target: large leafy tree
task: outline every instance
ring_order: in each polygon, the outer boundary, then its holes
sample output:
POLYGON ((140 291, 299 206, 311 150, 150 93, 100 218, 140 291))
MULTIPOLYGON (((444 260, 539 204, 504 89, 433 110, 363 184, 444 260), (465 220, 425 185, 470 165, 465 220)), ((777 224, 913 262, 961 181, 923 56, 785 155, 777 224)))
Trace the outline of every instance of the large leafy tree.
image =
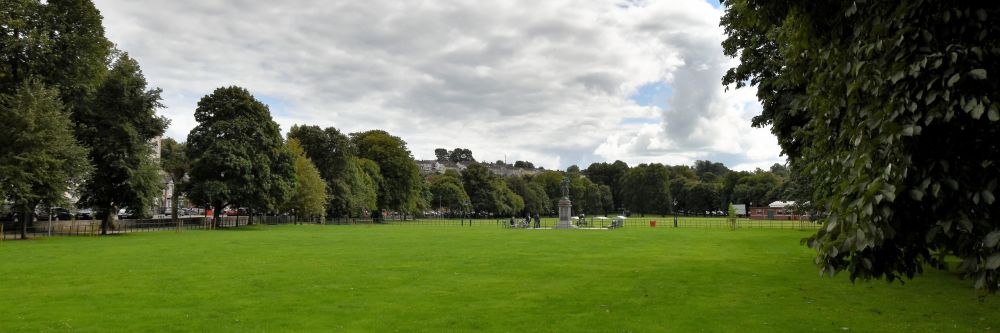
POLYGON ((561 183, 565 175, 563 171, 543 171, 543 172, 536 174, 531 178, 531 182, 537 184, 543 188, 550 201, 550 207, 558 207, 558 202, 562 197, 562 187, 561 183))
POLYGON ((382 179, 378 193, 378 210, 392 210, 411 213, 416 212, 423 194, 422 185, 424 181, 419 175, 419 169, 406 146, 406 142, 399 138, 381 130, 368 131, 350 134, 351 139, 357 149, 358 156, 373 161, 378 165, 382 179))
POLYGON ((76 120, 77 111, 85 107, 92 93, 100 83, 106 70, 106 61, 111 49, 111 43, 105 38, 101 15, 90 0, 50 0, 43 3, 37 0, 8 0, 0 8, 0 94, 11 94, 21 83, 31 78, 36 78, 49 88, 57 89, 64 107, 76 120))
POLYGON ((509 177, 505 179, 507 187, 523 199, 525 209, 526 213, 531 213, 546 214, 552 210, 551 201, 541 184, 529 180, 522 177, 509 177))
POLYGON ((368 190, 360 184, 360 170, 352 162, 355 156, 355 149, 350 139, 335 128, 331 127, 323 129, 317 126, 296 125, 292 127, 289 133, 289 138, 299 141, 307 157, 311 159, 326 182, 329 193, 328 213, 332 216, 342 216, 349 215, 358 204, 354 200, 360 197, 353 192, 368 190))
POLYGON ((433 176, 430 180, 429 189, 432 195, 431 203, 433 207, 440 208, 446 208, 453 212, 462 211, 466 202, 470 199, 463 186, 462 180, 460 175, 452 170, 448 170, 445 174, 437 175, 433 176))
POLYGON ((134 213, 145 214, 162 186, 162 179, 158 173, 160 169, 150 141, 163 134, 168 124, 166 119, 155 114, 160 106, 160 89, 147 89, 147 83, 137 62, 122 52, 115 60, 109 72, 95 93, 91 104, 77 111, 77 134, 80 141, 90 148, 89 161, 94 165, 95 171, 83 186, 79 206, 92 207, 101 215, 105 216, 100 228, 104 235, 120 208, 125 208, 134 213))
POLYGON ((624 200, 624 189, 622 185, 622 180, 625 173, 629 168, 627 164, 617 159, 614 163, 608 163, 604 162, 598 163, 593 163, 582 172, 595 183, 609 186, 613 199, 613 208, 622 207, 624 200))
POLYGON ((824 273, 847 271, 853 279, 914 277, 927 264, 944 268, 946 255, 961 257, 960 269, 975 280, 975 287, 1000 291, 1000 208, 994 193, 1000 173, 1000 149, 997 145, 1000 116, 1000 80, 995 79, 1000 71, 1000 8, 989 2, 942 1, 775 1, 725 0, 726 13, 721 22, 728 36, 723 45, 726 54, 740 59, 740 65, 730 70, 723 79, 724 84, 755 85, 764 111, 753 120, 755 125, 771 125, 793 169, 802 168, 814 177, 813 201, 828 214, 823 228, 806 242, 817 251, 817 262, 824 273))
POLYGON ((377 210, 378 190, 384 182, 379 165, 371 160, 357 157, 353 157, 352 162, 354 175, 349 178, 349 183, 352 190, 352 195, 350 213, 353 216, 365 216, 377 210))
POLYGON ((288 149, 295 157, 294 167, 295 171, 295 184, 294 189, 289 199, 284 206, 285 210, 291 211, 298 216, 317 216, 322 218, 325 211, 325 206, 327 203, 327 197, 326 184, 316 167, 306 155, 298 141, 292 137, 287 140, 288 149))
POLYGON ((475 210, 481 212, 487 212, 501 214, 510 214, 521 212, 524 208, 524 200, 507 186, 503 179, 491 172, 487 167, 477 163, 471 165, 462 172, 462 178, 463 186, 469 196, 472 205, 475 210))
POLYGON ((171 196, 172 200, 171 209, 171 215, 175 221, 178 217, 178 207, 180 203, 180 192, 181 185, 190 169, 190 161, 187 156, 186 151, 186 145, 178 142, 172 138, 164 138, 161 142, 160 165, 162 169, 168 176, 173 183, 171 196))
POLYGON ((434 150, 436 159, 439 162, 445 162, 449 161, 449 157, 450 153, 447 149, 443 148, 437 148, 434 150))
POLYGON ((294 187, 294 155, 285 147, 278 124, 272 120, 268 107, 257 100, 244 88, 233 86, 218 89, 201 99, 195 112, 195 119, 199 124, 188 134, 187 151, 192 164, 186 188, 192 203, 213 206, 217 224, 224 207, 231 205, 266 211, 273 211, 286 201, 294 187))
POLYGON ((625 207, 632 211, 637 212, 643 215, 647 213, 666 214, 673 211, 672 198, 670 188, 670 176, 669 169, 661 164, 641 164, 627 170, 623 175, 622 184, 624 188, 623 197, 625 207))
POLYGON ((456 163, 461 162, 476 162, 476 160, 473 156, 473 152, 469 149, 461 148, 456 148, 449 152, 448 160, 456 163))
POLYGON ((71 122, 59 99, 57 91, 44 87, 39 81, 29 81, 20 85, 13 96, 0 95, 0 116, 6 122, 0 127, 0 192, 3 200, 11 202, 15 211, 21 212, 21 237, 26 239, 26 228, 38 203, 59 204, 65 202, 65 196, 90 168, 86 158, 87 150, 75 140, 71 130, 71 122))
MULTIPOLYGON (((743 171, 737 172, 730 172, 724 178, 720 194, 722 207, 727 207, 728 203, 747 204, 751 204, 755 206, 765 206, 771 202, 777 200, 782 200, 790 198, 782 195, 782 189, 784 184, 784 180, 773 172, 768 172, 758 169, 752 173, 743 171)), ((807 199, 802 202, 810 200, 807 199)))

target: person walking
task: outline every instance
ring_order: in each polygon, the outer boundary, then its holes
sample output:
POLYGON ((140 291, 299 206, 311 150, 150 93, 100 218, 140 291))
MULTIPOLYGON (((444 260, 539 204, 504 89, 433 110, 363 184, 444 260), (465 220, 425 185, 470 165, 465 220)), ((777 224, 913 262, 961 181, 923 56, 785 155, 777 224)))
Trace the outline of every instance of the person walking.
POLYGON ((536 212, 534 215, 534 228, 540 228, 540 217, 538 213, 536 212))

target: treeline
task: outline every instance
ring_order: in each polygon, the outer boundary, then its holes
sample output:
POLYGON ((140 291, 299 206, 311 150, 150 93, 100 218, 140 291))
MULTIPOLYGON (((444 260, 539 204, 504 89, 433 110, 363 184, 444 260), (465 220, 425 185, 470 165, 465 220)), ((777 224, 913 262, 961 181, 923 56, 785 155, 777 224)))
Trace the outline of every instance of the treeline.
POLYGON ((562 195, 560 182, 567 177, 576 213, 605 214, 627 210, 641 214, 665 214, 677 210, 695 212, 722 210, 728 202, 764 204, 781 196, 788 172, 778 164, 769 171, 735 172, 718 163, 700 161, 693 166, 642 164, 631 167, 622 162, 592 164, 584 171, 574 165, 565 171, 536 170, 531 162, 517 160, 512 167, 533 171, 521 176, 500 177, 490 169, 491 165, 477 163, 470 149, 435 150, 436 159, 457 167, 444 173, 423 178, 404 140, 379 129, 347 134, 331 127, 296 125, 283 137, 267 106, 242 87, 221 87, 200 99, 194 114, 197 124, 183 143, 164 138, 158 157, 151 144, 166 131, 168 120, 158 116, 161 89, 149 87, 137 61, 105 38, 99 13, 90 1, 51 0, 47 2, 20 0, 0 8, 0 58, 0 109, 6 122, 0 129, 0 191, 7 210, 19 215, 23 231, 37 208, 68 205, 67 192, 78 196, 77 207, 94 209, 106 232, 122 208, 132 215, 147 215, 166 181, 175 183, 173 198, 186 197, 194 206, 212 208, 217 218, 225 207, 246 209, 251 213, 285 213, 303 216, 345 217, 370 216, 377 220, 389 212, 410 216, 428 213, 494 215, 553 214, 562 195))
POLYGON ((700 214, 725 211, 729 203, 753 205, 766 205, 775 200, 789 200, 795 195, 788 171, 783 165, 775 164, 767 171, 758 169, 752 172, 730 170, 722 164, 699 160, 692 166, 672 166, 660 164, 642 164, 632 167, 621 161, 610 163, 593 163, 584 171, 573 165, 565 171, 545 171, 530 175, 501 177, 492 172, 483 164, 473 163, 460 173, 450 169, 443 174, 429 176, 430 206, 443 211, 470 211, 479 214, 554 214, 561 195, 561 181, 566 177, 569 181, 569 190, 575 213, 596 214, 621 213, 625 211, 642 215, 679 213, 700 214))

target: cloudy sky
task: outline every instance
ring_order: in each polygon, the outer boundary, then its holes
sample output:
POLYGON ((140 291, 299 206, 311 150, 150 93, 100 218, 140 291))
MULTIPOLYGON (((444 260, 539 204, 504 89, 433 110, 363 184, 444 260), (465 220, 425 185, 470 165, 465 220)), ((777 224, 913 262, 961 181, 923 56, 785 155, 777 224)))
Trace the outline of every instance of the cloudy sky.
POLYGON ((720 77, 735 61, 722 55, 719 3, 705 0, 455 1, 184 0, 162 1, 94 0, 103 15, 108 38, 139 61, 150 84, 164 89, 164 115, 173 120, 167 135, 183 141, 195 125, 193 112, 199 99, 219 86, 240 85, 269 105, 273 116, 285 132, 294 124, 333 126, 347 133, 379 128, 406 139, 416 159, 431 159, 435 148, 470 148, 478 160, 527 160, 550 169, 620 159, 632 165, 648 162, 688 165, 699 159, 717 160, 742 171, 784 162, 775 138, 765 129, 750 128, 750 119, 761 110, 752 89, 724 90, 720 77))

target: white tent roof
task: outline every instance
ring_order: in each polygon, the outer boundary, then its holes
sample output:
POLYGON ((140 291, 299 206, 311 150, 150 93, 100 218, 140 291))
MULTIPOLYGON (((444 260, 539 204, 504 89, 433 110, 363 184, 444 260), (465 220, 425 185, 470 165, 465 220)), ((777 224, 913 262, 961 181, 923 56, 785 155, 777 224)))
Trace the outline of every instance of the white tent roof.
POLYGON ((768 207, 773 208, 782 208, 794 205, 796 203, 793 201, 776 201, 769 204, 768 207))

